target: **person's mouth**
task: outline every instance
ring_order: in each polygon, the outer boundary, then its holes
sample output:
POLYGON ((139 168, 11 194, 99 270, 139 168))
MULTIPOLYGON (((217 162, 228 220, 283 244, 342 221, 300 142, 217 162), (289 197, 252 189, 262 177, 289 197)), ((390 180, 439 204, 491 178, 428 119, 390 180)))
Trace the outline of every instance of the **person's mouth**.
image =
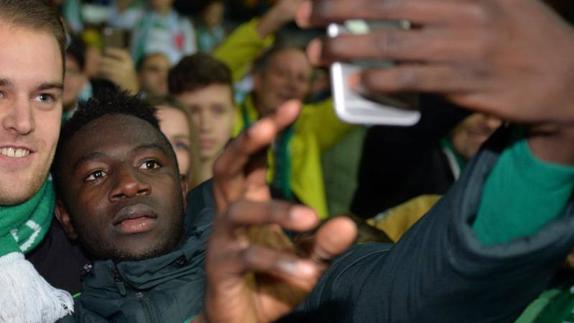
POLYGON ((155 227, 157 220, 157 215, 149 206, 142 204, 136 204, 129 206, 123 207, 116 215, 113 220, 113 224, 116 229, 123 234, 134 234, 147 232, 151 230, 155 227))
POLYGON ((215 141, 213 139, 207 138, 200 138, 200 144, 202 149, 204 150, 208 150, 213 146, 215 141))
POLYGON ((9 144, 0 145, 0 166, 3 171, 21 171, 27 169, 31 165, 35 151, 26 146, 9 144))
POLYGON ((24 158, 28 156, 32 153, 32 150, 25 147, 9 146, 2 146, 4 147, 0 147, 0 155, 4 157, 11 158, 24 158))

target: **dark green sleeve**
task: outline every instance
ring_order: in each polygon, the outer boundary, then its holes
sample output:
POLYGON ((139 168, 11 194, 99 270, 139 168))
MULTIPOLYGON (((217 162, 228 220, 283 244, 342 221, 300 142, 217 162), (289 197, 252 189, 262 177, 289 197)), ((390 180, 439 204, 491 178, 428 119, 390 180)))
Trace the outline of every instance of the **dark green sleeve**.
POLYGON ((546 224, 561 214, 572 192, 574 185, 574 167, 559 165, 546 162, 539 159, 532 154, 526 140, 522 139, 516 142, 503 152, 486 181, 476 219, 473 225, 473 229, 479 241, 486 246, 507 243, 514 239, 531 235, 537 232, 546 224))

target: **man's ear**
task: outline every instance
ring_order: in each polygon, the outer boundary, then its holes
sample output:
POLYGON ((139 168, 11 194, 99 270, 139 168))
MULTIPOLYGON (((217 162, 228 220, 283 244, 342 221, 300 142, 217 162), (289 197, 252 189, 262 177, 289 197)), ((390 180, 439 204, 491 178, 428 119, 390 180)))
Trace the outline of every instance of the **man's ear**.
POLYGON ((73 226, 71 222, 70 216, 68 212, 64 206, 62 201, 60 200, 62 199, 57 199, 56 202, 55 216, 62 226, 65 232, 69 239, 73 240, 77 240, 77 235, 73 226))
POLYGON ((187 178, 182 178, 180 181, 181 188, 182 194, 184 211, 187 207, 187 194, 189 190, 189 186, 187 180, 187 178))

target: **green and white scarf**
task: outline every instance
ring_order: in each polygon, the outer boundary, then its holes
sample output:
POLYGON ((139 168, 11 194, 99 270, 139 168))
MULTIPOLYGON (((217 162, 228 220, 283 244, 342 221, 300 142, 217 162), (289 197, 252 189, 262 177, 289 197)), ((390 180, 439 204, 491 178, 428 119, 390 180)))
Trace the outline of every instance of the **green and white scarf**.
POLYGON ((47 180, 36 194, 30 199, 20 204, 11 206, 0 206, 0 287, 0 322, 53 322, 73 312, 73 299, 68 292, 54 288, 45 281, 35 269, 31 263, 26 260, 23 253, 33 250, 41 241, 48 232, 55 206, 55 195, 51 181, 47 180))

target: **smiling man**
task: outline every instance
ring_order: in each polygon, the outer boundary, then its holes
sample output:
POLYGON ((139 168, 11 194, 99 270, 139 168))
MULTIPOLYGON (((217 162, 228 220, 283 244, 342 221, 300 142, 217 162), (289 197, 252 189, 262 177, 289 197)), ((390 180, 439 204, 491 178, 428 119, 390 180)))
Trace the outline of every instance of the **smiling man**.
POLYGON ((153 110, 136 98, 118 92, 110 91, 82 105, 62 130, 54 171, 59 203, 56 214, 70 238, 77 239, 95 260, 92 270, 85 276, 82 294, 77 301, 75 318, 81 321, 96 319, 121 319, 134 322, 150 321, 169 322, 181 322, 199 313, 203 292, 203 257, 205 230, 184 230, 184 196, 186 189, 180 180, 176 158, 169 142, 161 132, 153 110))
MULTIPOLYGON (((305 105, 298 120, 278 138, 270 155, 271 175, 271 186, 275 196, 288 200, 300 202, 315 209, 323 218, 328 215, 323 178, 323 172, 320 161, 322 153, 340 141, 352 129, 351 125, 341 122, 336 116, 330 99, 311 105, 305 105)), ((279 106, 291 99, 303 101, 308 93, 311 82, 312 67, 303 50, 293 47, 277 46, 266 51, 256 60, 253 70, 254 89, 239 106, 240 117, 236 119, 235 132, 249 128, 252 123, 264 116, 272 114, 279 106)))
POLYGON ((62 94, 64 67, 65 32, 57 14, 42 1, 24 0, 0 0, 0 39, 5 40, 0 48, 0 287, 0 322, 30 322, 53 321, 63 316, 72 309, 72 299, 70 295, 47 284, 24 256, 37 247, 49 229, 55 204, 52 185, 47 176, 56 147, 62 111, 62 94))

